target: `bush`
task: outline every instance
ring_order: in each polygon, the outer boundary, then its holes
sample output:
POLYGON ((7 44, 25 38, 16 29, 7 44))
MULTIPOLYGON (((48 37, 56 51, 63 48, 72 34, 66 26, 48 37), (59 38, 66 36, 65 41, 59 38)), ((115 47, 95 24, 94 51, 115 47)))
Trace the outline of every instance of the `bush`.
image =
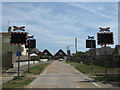
POLYGON ((13 80, 21 80, 23 78, 20 76, 15 76, 14 75, 13 80))

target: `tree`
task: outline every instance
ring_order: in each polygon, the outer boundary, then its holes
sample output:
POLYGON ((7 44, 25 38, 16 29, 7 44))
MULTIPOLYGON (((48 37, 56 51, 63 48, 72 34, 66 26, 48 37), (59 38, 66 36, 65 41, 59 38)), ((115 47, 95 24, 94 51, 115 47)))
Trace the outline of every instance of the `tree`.
POLYGON ((74 54, 73 54, 71 58, 72 61, 76 61, 80 63, 80 62, 84 61, 87 57, 86 52, 78 52, 74 54))

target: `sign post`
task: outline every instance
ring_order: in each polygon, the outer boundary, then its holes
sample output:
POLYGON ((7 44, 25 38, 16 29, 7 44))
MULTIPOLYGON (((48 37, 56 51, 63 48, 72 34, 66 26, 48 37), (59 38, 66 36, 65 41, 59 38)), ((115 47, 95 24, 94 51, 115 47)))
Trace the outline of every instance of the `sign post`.
POLYGON ((25 26, 20 27, 14 26, 12 27, 14 28, 13 31, 17 31, 17 32, 11 32, 11 38, 10 36, 11 42, 10 40, 11 44, 15 44, 16 45, 17 44, 18 45, 17 49, 16 56, 18 56, 18 78, 20 75, 20 58, 22 50, 21 44, 22 46, 22 44, 26 44, 27 34, 29 33, 25 32, 18 32, 19 31, 17 30, 24 31, 25 31, 24 27, 25 29, 25 26))
MULTIPOLYGON (((20 76, 20 60, 21 52, 16 51, 18 52, 16 54, 18 57, 18 76, 20 76)), ((19 48, 19 45, 18 46, 19 48)))
POLYGON ((20 58, 22 50, 21 46, 19 44, 17 48, 16 56, 18 56, 18 78, 20 75, 20 58))

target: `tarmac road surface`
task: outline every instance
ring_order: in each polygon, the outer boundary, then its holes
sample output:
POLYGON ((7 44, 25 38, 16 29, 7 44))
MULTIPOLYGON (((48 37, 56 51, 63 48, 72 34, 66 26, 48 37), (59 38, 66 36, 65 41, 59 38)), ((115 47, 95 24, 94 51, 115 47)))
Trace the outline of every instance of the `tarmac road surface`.
POLYGON ((54 61, 44 70, 42 74, 39 75, 33 82, 29 84, 26 88, 102 88, 104 87, 97 84, 85 75, 78 71, 72 66, 68 64, 63 61, 56 61, 58 60, 54 61))

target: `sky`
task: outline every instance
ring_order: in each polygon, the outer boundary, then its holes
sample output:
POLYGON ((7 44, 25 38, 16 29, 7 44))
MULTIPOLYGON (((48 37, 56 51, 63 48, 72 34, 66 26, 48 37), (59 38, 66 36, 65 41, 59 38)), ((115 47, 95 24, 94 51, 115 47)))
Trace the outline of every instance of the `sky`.
MULTIPOLYGON (((9 26, 25 26, 26 32, 29 32, 29 35, 34 35, 36 40, 37 40, 37 48, 41 51, 45 50, 43 49, 48 49, 52 54, 56 53, 59 49, 63 49, 66 53, 67 48, 66 47, 67 45, 73 54, 75 51, 75 38, 77 38, 78 42, 78 51, 85 51, 90 49, 86 49, 86 39, 90 36, 94 36, 96 41, 97 39, 97 34, 99 31, 99 27, 108 27, 109 25, 111 32, 115 33, 114 34, 114 45, 109 45, 112 47, 116 47, 114 46, 118 44, 118 3, 116 2, 2 2, 2 32, 7 32, 8 25, 9 26)), ((97 47, 101 47, 99 46, 97 45, 97 47)))

